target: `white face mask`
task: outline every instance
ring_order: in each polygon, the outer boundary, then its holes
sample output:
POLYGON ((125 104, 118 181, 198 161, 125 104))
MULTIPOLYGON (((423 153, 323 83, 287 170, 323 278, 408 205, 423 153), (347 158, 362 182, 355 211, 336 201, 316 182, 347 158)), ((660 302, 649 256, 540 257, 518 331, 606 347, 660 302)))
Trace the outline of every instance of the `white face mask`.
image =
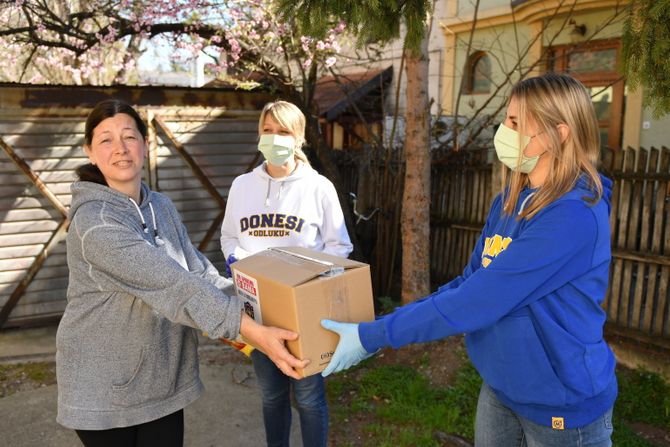
POLYGON ((294 156, 295 148, 295 139, 293 136, 272 134, 264 134, 259 137, 258 149, 263 154, 265 159, 271 164, 277 166, 281 166, 294 156))
POLYGON ((528 174, 534 169, 539 159, 541 154, 533 157, 527 157, 522 153, 532 138, 524 135, 520 136, 518 132, 508 127, 501 123, 494 137, 494 145, 496 154, 500 161, 512 170, 528 174), (521 154, 521 159, 519 162, 519 154, 521 154), (521 147, 518 145, 521 141, 521 147))

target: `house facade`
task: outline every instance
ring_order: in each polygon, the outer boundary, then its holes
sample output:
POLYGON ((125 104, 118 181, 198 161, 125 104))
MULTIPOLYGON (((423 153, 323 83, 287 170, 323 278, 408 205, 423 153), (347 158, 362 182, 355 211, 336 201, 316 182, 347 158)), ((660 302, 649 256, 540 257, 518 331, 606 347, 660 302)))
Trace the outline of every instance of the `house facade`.
POLYGON ((624 76, 620 73, 621 61, 622 31, 629 7, 628 1, 614 0, 595 1, 591 0, 560 1, 516 0, 511 3, 501 0, 489 0, 482 3, 476 14, 470 1, 447 2, 448 9, 443 17, 437 19, 445 41, 445 50, 443 70, 442 108, 443 114, 466 113, 468 109, 479 109, 494 93, 496 97, 483 108, 490 113, 497 112, 499 101, 504 101, 506 87, 496 92, 496 86, 548 71, 567 72, 582 81, 591 93, 599 120, 602 144, 611 147, 646 147, 667 145, 667 138, 662 130, 670 124, 670 116, 655 120, 650 111, 642 106, 644 92, 642 88, 631 90, 627 88, 624 76))
MULTIPOLYGON (((623 26, 630 8, 629 0, 483 0, 476 11, 474 2, 459 0, 436 0, 429 42, 429 95, 431 99, 431 115, 456 118, 465 122, 474 117, 482 118, 488 125, 498 123, 503 117, 506 98, 512 85, 520 79, 550 71, 569 73, 580 80, 590 90, 599 120, 602 145, 613 148, 630 147, 659 147, 669 145, 664 130, 670 126, 670 115, 654 119, 651 109, 643 107, 644 89, 630 90, 621 71, 623 26)), ((393 111, 397 107, 402 117, 406 99, 404 94, 405 74, 401 72, 402 40, 387 44, 379 59, 367 65, 366 70, 393 67, 393 83, 386 95, 387 100, 386 111, 393 111), (401 84, 397 102, 394 95, 398 80, 401 84)), ((360 65, 343 67, 344 73, 362 69, 360 65)))

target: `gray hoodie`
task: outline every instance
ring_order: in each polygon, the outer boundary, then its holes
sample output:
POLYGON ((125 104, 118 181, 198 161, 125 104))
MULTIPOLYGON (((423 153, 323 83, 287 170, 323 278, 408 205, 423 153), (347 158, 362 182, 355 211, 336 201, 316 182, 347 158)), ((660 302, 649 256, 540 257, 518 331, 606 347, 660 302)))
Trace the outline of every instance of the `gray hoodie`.
POLYGON ((108 187, 89 182, 77 182, 72 185, 71 224, 67 237, 67 258, 69 269, 68 303, 57 332, 58 423, 73 429, 98 430, 134 425, 157 419, 184 408, 201 394, 203 387, 199 378, 196 328, 206 332, 213 338, 234 338, 239 334, 241 303, 220 290, 232 293, 232 283, 221 276, 206 258, 192 245, 175 207, 166 196, 152 191, 143 183, 141 190, 142 202, 136 205, 125 195, 108 187))

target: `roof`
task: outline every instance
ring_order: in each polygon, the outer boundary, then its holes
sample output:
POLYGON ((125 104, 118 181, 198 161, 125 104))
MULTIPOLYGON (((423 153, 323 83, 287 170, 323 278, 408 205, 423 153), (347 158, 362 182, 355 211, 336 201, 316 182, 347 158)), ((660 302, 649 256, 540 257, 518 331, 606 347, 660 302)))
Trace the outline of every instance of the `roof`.
MULTIPOLYGON (((270 84, 268 77, 264 74, 260 72, 255 71, 253 72, 246 72, 240 73, 233 77, 239 81, 246 82, 248 81, 255 82, 261 85, 261 86, 270 84)), ((216 88, 237 89, 239 85, 234 82, 232 75, 229 79, 222 79, 214 78, 203 85, 203 87, 210 88, 216 88)))
POLYGON ((326 76, 317 80, 314 96, 314 100, 318 107, 319 115, 329 121, 335 120, 353 104, 369 110, 371 105, 361 104, 363 99, 380 99, 383 88, 391 81, 393 72, 392 65, 388 68, 351 73, 343 73, 336 76, 326 76))
POLYGON ((179 106, 224 107, 231 110, 260 110, 264 104, 273 98, 265 91, 247 91, 230 88, 200 88, 165 86, 136 86, 116 85, 106 86, 43 84, 27 84, 0 82, 0 108, 35 108, 54 107, 61 108, 92 107, 99 101, 110 98, 117 98, 138 106, 179 106))

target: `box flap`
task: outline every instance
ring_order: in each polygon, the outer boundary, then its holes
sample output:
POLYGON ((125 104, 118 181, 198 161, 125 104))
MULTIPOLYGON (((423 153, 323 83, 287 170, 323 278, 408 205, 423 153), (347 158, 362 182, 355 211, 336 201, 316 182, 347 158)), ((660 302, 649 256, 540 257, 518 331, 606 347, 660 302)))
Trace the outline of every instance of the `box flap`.
POLYGON ((286 252, 304 256, 322 261, 330 262, 335 265, 340 266, 346 269, 363 267, 367 264, 345 258, 312 250, 307 248, 299 247, 279 247, 271 250, 279 250, 286 252))
POLYGON ((343 267, 326 260, 316 258, 313 256, 316 252, 310 250, 302 253, 293 253, 283 249, 268 249, 236 262, 232 266, 232 268, 251 275, 259 275, 279 283, 294 287, 321 275, 326 275, 330 272, 338 270, 341 272, 343 267))

